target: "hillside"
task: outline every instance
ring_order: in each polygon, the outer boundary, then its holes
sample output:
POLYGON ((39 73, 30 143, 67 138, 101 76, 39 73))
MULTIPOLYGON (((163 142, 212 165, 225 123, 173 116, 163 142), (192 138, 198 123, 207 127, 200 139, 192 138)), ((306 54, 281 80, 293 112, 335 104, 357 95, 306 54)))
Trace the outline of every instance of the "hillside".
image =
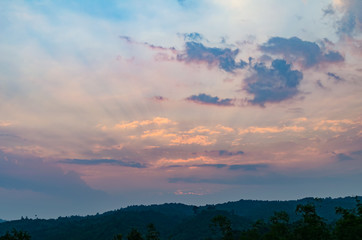
POLYGON ((160 233, 161 239, 172 239, 176 240, 191 239, 200 239, 210 238, 213 234, 210 228, 211 221, 215 216, 222 215, 227 217, 230 221, 233 230, 240 231, 250 228, 255 221, 262 218, 266 221, 272 216, 275 211, 284 211, 288 213, 292 221, 298 220, 295 211, 297 204, 307 204, 311 203, 316 206, 316 212, 330 223, 334 222, 340 217, 335 212, 335 208, 339 206, 350 210, 356 206, 356 199, 351 197, 332 199, 330 198, 322 199, 307 198, 293 201, 268 201, 242 200, 235 202, 229 202, 221 204, 203 206, 199 207, 188 205, 171 203, 159 205, 141 206, 132 206, 91 216, 79 217, 80 216, 62 217, 47 220, 43 219, 24 219, 0 223, 0 236, 14 228, 28 232, 32 237, 32 239, 40 240, 51 239, 55 240, 60 239, 89 239, 111 239, 115 235, 121 233, 125 236, 134 228, 138 229, 144 236, 147 231, 147 225, 153 223, 160 233))

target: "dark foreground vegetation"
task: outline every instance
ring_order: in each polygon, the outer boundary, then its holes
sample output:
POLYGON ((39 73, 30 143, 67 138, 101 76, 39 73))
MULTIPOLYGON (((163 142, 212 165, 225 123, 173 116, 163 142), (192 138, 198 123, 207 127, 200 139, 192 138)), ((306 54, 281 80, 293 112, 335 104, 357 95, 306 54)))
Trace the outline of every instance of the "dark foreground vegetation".
POLYGON ((235 202, 199 207, 180 204, 169 204, 145 206, 135 206, 95 215, 82 217, 76 216, 47 220, 41 219, 30 219, 26 217, 19 220, 0 223, 0 240, 38 240, 49 239, 90 240, 94 239, 115 240, 161 240, 165 239, 180 240, 212 240, 216 239, 225 240, 295 240, 362 240, 362 205, 360 201, 361 197, 348 197, 335 199, 328 198, 324 199, 308 198, 295 201, 261 201, 243 200, 235 202))

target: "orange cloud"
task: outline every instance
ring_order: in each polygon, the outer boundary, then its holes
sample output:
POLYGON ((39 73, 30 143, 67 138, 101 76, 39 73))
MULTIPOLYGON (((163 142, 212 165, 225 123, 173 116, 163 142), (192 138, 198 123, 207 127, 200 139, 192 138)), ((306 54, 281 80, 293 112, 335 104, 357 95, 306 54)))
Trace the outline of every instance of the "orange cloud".
POLYGON ((178 190, 173 193, 176 195, 196 195, 201 196, 205 194, 201 193, 197 193, 192 191, 184 191, 178 190))
POLYGON ((346 119, 342 119, 344 120, 322 120, 316 123, 313 129, 316 131, 319 130, 337 132, 343 132, 348 131, 348 130, 351 125, 355 125, 359 123, 346 119))
POLYGON ((206 164, 211 164, 216 162, 212 159, 208 157, 204 156, 199 156, 201 157, 183 159, 179 158, 180 159, 174 159, 162 158, 157 161, 154 166, 157 167, 166 167, 172 165, 184 165, 206 164))
POLYGON ((13 125, 13 123, 8 121, 0 121, 0 127, 7 127, 13 125))
POLYGON ((257 133, 261 134, 270 133, 279 133, 288 131, 295 132, 300 132, 305 131, 305 129, 304 127, 294 126, 274 127, 255 127, 253 126, 246 129, 240 129, 239 132, 240 135, 250 133, 257 133))
POLYGON ((179 135, 181 136, 177 136, 175 139, 171 140, 170 146, 171 145, 183 145, 196 144, 204 146, 215 144, 216 140, 209 140, 209 138, 208 136, 198 135, 194 136, 186 135, 179 135))
POLYGON ((220 132, 209 129, 203 126, 200 126, 196 127, 190 130, 185 132, 186 133, 190 134, 199 133, 215 134, 219 134, 220 132))
POLYGON ((142 135, 140 136, 143 138, 154 137, 158 137, 167 138, 174 137, 177 135, 172 133, 166 133, 168 132, 164 129, 157 129, 155 130, 150 130, 144 131, 142 135))
POLYGON ((156 117, 151 120, 136 121, 126 122, 122 122, 114 126, 115 129, 127 130, 128 129, 134 129, 139 127, 142 126, 156 125, 158 126, 168 124, 176 124, 176 122, 174 122, 171 120, 167 118, 160 117, 156 117))

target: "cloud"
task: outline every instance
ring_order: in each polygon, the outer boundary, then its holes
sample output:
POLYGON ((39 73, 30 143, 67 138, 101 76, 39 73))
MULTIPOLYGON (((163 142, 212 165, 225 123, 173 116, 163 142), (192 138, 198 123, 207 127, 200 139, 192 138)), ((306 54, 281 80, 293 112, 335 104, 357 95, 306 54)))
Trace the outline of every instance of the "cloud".
POLYGON ((121 160, 109 159, 67 159, 58 161, 60 163, 70 164, 83 165, 91 166, 98 165, 108 165, 119 166, 135 168, 146 168, 146 165, 142 163, 134 162, 130 162, 121 160))
POLYGON ((329 5, 324 9, 323 10, 324 16, 329 15, 333 15, 335 14, 335 10, 331 4, 329 5))
POLYGON ((239 170, 248 171, 256 171, 262 168, 267 168, 270 166, 267 164, 232 164, 214 163, 206 163, 202 164, 177 164, 165 166, 161 167, 164 168, 211 168, 222 169, 226 168, 231 171, 239 170))
POLYGON ((213 97, 204 93, 200 93, 199 95, 193 95, 187 98, 186 99, 186 100, 201 104, 211 105, 222 106, 234 106, 233 99, 228 98, 224 99, 221 99, 218 97, 217 96, 213 97))
POLYGON ((353 36, 358 34, 362 32, 362 1, 358 0, 341 0, 339 1, 334 1, 334 5, 335 9, 342 13, 342 17, 341 18, 337 23, 337 33, 338 33, 343 36, 344 35, 353 36))
POLYGON ((191 41, 198 42, 202 40, 203 40, 203 36, 199 33, 195 32, 191 33, 187 33, 183 34, 184 40, 187 41, 191 41))
POLYGON ((166 98, 162 96, 155 96, 151 99, 158 102, 161 102, 168 101, 168 98, 166 98))
POLYGON ((262 134, 271 133, 279 133, 288 131, 295 132, 301 132, 305 130, 305 128, 304 127, 294 126, 273 127, 256 127, 252 126, 245 129, 240 129, 239 134, 256 133, 262 134))
POLYGON ((301 64, 303 68, 310 68, 318 65, 322 63, 336 63, 344 61, 344 57, 338 52, 329 50, 321 49, 319 45, 313 42, 304 41, 296 37, 288 38, 290 39, 279 37, 271 37, 267 42, 260 46, 260 50, 266 53, 272 54, 281 55, 290 62, 297 62, 301 64))
POLYGON ((362 150, 357 151, 351 152, 352 155, 361 156, 362 154, 362 150))
POLYGON ((239 164, 235 165, 231 165, 229 166, 229 170, 237 170, 252 171, 256 171, 260 169, 261 168, 266 168, 270 165, 264 164, 239 164))
POLYGON ((334 73, 328 72, 327 74, 329 78, 333 79, 338 82, 343 81, 345 80, 343 78, 339 76, 334 73))
POLYGON ((171 146, 176 145, 191 145, 193 144, 205 146, 215 144, 216 140, 210 140, 208 136, 200 135, 190 136, 192 135, 180 135, 172 139, 170 144, 171 146))
MULTIPOLYGON (((176 123, 167 118, 161 117, 156 117, 151 120, 147 120, 139 121, 138 120, 129 122, 122 122, 114 126, 115 129, 135 129, 135 128, 147 126, 152 125, 161 126, 159 125, 174 124, 176 123)), ((107 129, 108 128, 104 126, 100 127, 103 129, 107 129)))
POLYGON ((220 150, 219 152, 219 156, 230 156, 243 155, 244 153, 243 151, 231 152, 230 152, 226 150, 220 150))
POLYGON ((313 126, 314 131, 320 130, 324 131, 341 132, 345 132, 357 125, 360 123, 352 121, 348 119, 343 119, 341 120, 321 120, 315 123, 314 128, 313 126))
POLYGON ((12 154, 5 154, 0 150, 0 188, 20 190, 23 191, 29 190, 34 192, 43 193, 48 195, 66 197, 72 197, 88 196, 92 195, 97 196, 102 193, 91 188, 83 181, 77 173, 73 172, 64 173, 62 170, 53 164, 44 162, 41 158, 25 157, 12 154))
POLYGON ((147 42, 139 42, 135 40, 128 36, 119 36, 119 38, 125 41, 129 44, 140 45, 149 48, 153 50, 168 51, 174 52, 175 53, 177 52, 175 48, 173 47, 168 48, 160 46, 158 46, 151 44, 147 42))
POLYGON ((280 102, 294 97, 300 93, 298 87, 303 77, 302 72, 295 70, 291 70, 291 64, 287 64, 285 60, 278 59, 273 61, 270 68, 266 67, 264 64, 260 63, 255 64, 252 69, 253 73, 252 75, 244 80, 245 84, 244 89, 250 94, 254 95, 253 99, 248 102, 255 104, 262 106, 268 102, 280 102))
POLYGON ((346 161, 353 160, 353 159, 352 157, 348 155, 343 153, 338 153, 340 154, 336 154, 336 159, 339 161, 346 161))
POLYGON ((8 121, 0 121, 0 127, 8 127, 13 125, 13 123, 8 121))
POLYGON ((200 43, 194 41, 190 41, 185 43, 185 49, 184 53, 179 53, 177 56, 177 60, 189 63, 192 62, 200 63, 201 62, 206 63, 210 66, 217 66, 221 69, 227 72, 232 72, 237 69, 243 69, 248 64, 240 59, 237 63, 235 59, 239 52, 239 49, 232 50, 229 48, 220 48, 212 47, 214 48, 207 47, 200 43))

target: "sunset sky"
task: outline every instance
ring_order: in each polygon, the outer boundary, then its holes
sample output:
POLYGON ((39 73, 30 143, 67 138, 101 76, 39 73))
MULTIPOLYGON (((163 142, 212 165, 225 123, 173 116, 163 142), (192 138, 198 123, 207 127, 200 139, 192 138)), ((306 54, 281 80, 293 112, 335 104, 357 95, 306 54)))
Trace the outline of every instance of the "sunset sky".
POLYGON ((55 218, 59 216, 95 214, 131 205, 173 202, 200 205, 245 199, 282 200, 309 197, 337 197, 362 195, 362 0, 352 0, 116 0, 104 1, 20 0, 0 1, 0 218, 9 220, 23 217, 55 218))

